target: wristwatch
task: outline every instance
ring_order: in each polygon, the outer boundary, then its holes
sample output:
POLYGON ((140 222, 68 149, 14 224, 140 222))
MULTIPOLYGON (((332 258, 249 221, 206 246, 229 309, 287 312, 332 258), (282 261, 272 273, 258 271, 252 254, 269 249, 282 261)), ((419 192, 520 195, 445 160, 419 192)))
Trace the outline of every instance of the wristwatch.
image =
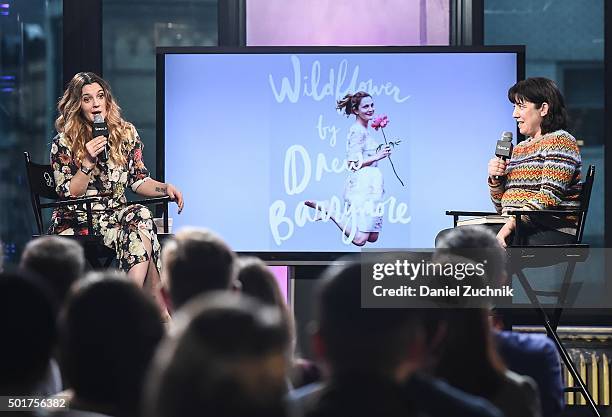
POLYGON ((84 167, 86 166, 81 165, 80 170, 82 172, 87 175, 88 175, 93 171, 93 167, 89 168, 84 167))

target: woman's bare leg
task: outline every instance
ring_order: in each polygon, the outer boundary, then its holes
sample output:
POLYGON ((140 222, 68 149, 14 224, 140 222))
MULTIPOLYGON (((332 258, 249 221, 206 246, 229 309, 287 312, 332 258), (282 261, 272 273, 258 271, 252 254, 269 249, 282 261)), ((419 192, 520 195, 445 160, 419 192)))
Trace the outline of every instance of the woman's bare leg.
MULTIPOLYGON (((348 223, 348 219, 345 221, 341 221, 337 219, 335 215, 329 215, 329 217, 340 230, 344 233, 346 237, 350 237, 352 233, 352 228, 348 223)), ((353 238, 352 243, 358 246, 362 246, 368 241, 369 233, 365 232, 361 232, 357 229, 353 238)), ((310 207, 320 211, 326 215, 329 207, 322 206, 312 201, 308 200, 303 203, 309 207, 310 207)))
POLYGON ((160 310, 163 319, 167 321, 169 314, 161 292, 162 288, 160 275, 152 255, 152 247, 150 239, 141 232, 139 232, 149 259, 134 266, 127 273, 128 277, 140 287, 144 288, 146 283, 146 288, 150 293, 160 310))

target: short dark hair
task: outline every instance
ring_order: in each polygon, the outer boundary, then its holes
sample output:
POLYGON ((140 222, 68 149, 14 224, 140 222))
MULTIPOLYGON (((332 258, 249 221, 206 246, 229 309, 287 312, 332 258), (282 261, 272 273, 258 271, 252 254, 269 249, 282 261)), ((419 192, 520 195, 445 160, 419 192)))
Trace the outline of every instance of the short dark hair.
POLYGON ((67 300, 65 309, 60 316, 60 356, 63 373, 73 388, 77 398, 87 403, 101 406, 118 415, 136 415, 140 405, 140 396, 145 374, 156 348, 164 333, 158 308, 148 297, 123 274, 116 272, 108 271, 101 273, 90 273, 77 283, 67 300))
POLYGON ((545 101, 548 105, 548 112, 541 122, 541 128, 542 134, 553 132, 562 129, 567 129, 569 117, 565 105, 563 96, 557 86, 552 80, 541 77, 535 77, 519 81, 508 90, 508 98, 510 102, 514 104, 521 103, 525 101, 534 103, 538 110, 545 101))
POLYGON ((330 267, 324 272, 320 286, 317 301, 317 317, 320 334, 325 346, 326 356, 335 374, 357 369, 381 373, 391 373, 407 356, 407 346, 413 343, 421 328, 416 311, 407 308, 397 309, 387 309, 361 308, 361 263, 350 257, 344 265, 330 267))
POLYGON ((213 415, 217 417, 252 416, 266 416, 275 417, 284 415, 284 398, 286 391, 285 373, 286 369, 285 352, 288 345, 289 337, 283 315, 277 307, 263 304, 245 295, 224 291, 208 293, 195 298, 185 305, 175 317, 175 330, 162 345, 155 358, 145 395, 145 415, 157 417, 213 415))
POLYGON ((229 289, 234 276, 234 270, 235 254, 221 238, 210 230, 191 228, 183 230, 176 234, 174 238, 165 244, 162 254, 162 258, 164 262, 164 269, 163 273, 167 279, 168 288, 174 309, 179 308, 193 297, 209 291, 229 289))
POLYGON ((45 290, 34 281, 22 274, 8 273, 0 273, 0 324, 5 338, 0 345, 0 392, 5 394, 26 395, 42 380, 48 368, 52 352, 55 346, 57 334, 54 307, 45 290))
POLYGON ((26 246, 22 255, 20 263, 20 268, 38 275, 51 287, 54 292, 58 302, 61 304, 65 298, 72 283, 82 276, 85 270, 85 257, 83 248, 76 242, 64 237, 56 236, 43 236, 29 242, 26 246))
POLYGON ((478 262, 482 262, 486 263, 485 268, 487 278, 497 284, 501 284, 500 279, 505 278, 507 256, 506 252, 497 240, 496 236, 491 230, 484 226, 480 225, 469 225, 465 226, 457 227, 441 235, 437 245, 437 254, 454 254, 478 262))

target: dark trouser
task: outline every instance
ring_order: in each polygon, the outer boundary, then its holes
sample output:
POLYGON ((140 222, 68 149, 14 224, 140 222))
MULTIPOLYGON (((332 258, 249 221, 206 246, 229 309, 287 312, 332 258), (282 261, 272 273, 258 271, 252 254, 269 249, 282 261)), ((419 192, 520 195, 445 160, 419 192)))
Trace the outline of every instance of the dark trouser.
MULTIPOLYGON (((549 229, 526 226, 521 226, 521 237, 523 238, 523 242, 519 242, 520 244, 527 245, 539 245, 562 244, 575 243, 575 236, 573 235, 549 229)), ((483 224, 483 226, 490 230, 495 234, 497 234, 503 225, 501 224, 483 224)), ((438 247, 440 239, 444 237, 444 235, 450 232, 454 228, 449 228, 439 232, 435 239, 435 247, 438 247)), ((507 239, 507 244, 512 246, 514 239, 514 232, 507 239)), ((467 226, 458 226, 462 228, 467 226)))

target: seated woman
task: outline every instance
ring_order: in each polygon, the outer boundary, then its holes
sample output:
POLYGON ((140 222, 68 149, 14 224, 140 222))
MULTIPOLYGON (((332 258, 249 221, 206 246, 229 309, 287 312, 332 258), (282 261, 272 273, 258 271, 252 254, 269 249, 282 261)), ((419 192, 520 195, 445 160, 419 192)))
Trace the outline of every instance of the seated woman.
MULTIPOLYGON (((531 210, 556 209, 579 209, 581 165, 580 152, 574 137, 564 130, 567 126, 567 113, 562 95, 553 81, 545 78, 530 78, 519 82, 509 89, 508 98, 514 105, 513 117, 517 120, 519 131, 528 138, 516 146, 509 161, 504 161, 496 157, 490 161, 488 167, 488 182, 492 201, 500 214, 512 209, 531 210), (495 179, 497 175, 502 179, 495 179)), ((571 243, 577 230, 576 220, 571 218, 525 216, 527 244, 571 243)), ((498 232, 498 241, 505 247, 516 227, 515 218, 511 217, 498 232)))
MULTIPOLYGON (((95 233, 103 236, 105 245, 115 250, 119 267, 141 288, 146 283, 166 319, 168 314, 160 293, 160 248, 150 210, 141 205, 126 205, 125 188, 130 187, 137 194, 147 197, 169 196, 178 204, 180 214, 184 204, 181 192, 174 185, 161 183, 150 178, 142 157, 143 145, 134 126, 121 117, 120 108, 114 98, 107 82, 95 74, 88 72, 80 72, 73 77, 58 104, 59 115, 55 123, 58 134, 53 140, 51 148, 51 161, 58 195, 63 198, 87 196, 99 196, 99 201, 93 205, 93 226, 95 233), (95 115, 99 115, 107 122, 109 135, 93 137, 91 132, 95 115), (105 153, 109 154, 105 161, 102 157, 105 153)), ((56 208, 53 213, 49 234, 88 234, 85 207, 68 206, 56 208)))

